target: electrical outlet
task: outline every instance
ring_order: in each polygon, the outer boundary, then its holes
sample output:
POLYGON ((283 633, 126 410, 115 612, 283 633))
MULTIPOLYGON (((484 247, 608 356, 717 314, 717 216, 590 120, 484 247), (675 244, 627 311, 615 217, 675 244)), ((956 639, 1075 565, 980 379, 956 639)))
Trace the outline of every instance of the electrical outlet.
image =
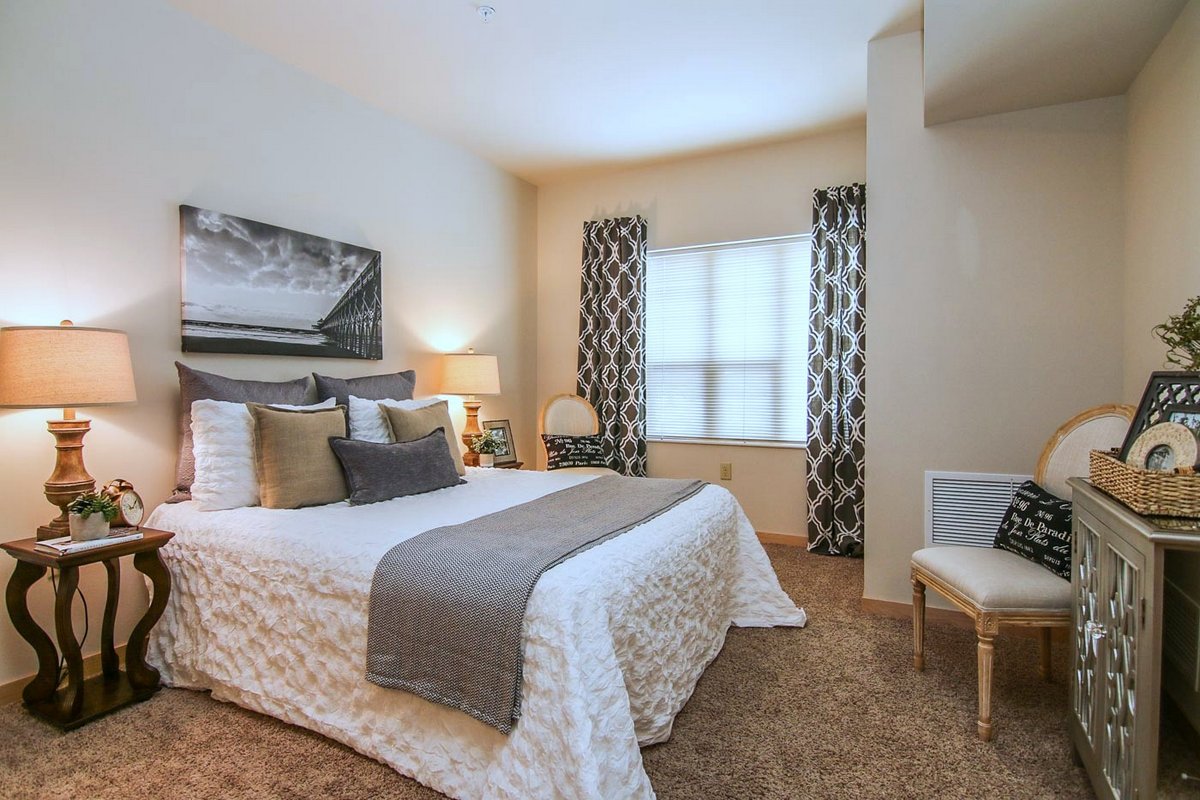
POLYGON ((720 480, 732 480, 732 463, 726 462, 720 463, 720 480))

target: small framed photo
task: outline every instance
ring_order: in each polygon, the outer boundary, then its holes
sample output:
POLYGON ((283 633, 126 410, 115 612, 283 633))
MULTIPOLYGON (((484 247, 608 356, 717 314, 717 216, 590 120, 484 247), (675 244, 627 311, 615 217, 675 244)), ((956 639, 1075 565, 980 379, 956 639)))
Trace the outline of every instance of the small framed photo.
POLYGON ((1194 435, 1200 438, 1200 405, 1196 406, 1188 406, 1177 405, 1170 406, 1166 409, 1164 421, 1173 422, 1181 424, 1188 428, 1194 435))
POLYGON ((1182 425, 1193 427, 1185 421, 1190 413, 1194 416, 1199 413, 1191 409, 1200 408, 1200 372, 1166 371, 1156 371, 1151 374, 1135 415, 1121 448, 1119 459, 1126 462, 1134 442, 1146 429, 1157 423, 1176 420, 1167 417, 1171 409, 1175 409, 1182 425))
POLYGON ((495 453, 495 465, 514 463, 518 460, 515 449, 515 444, 512 434, 510 420, 491 420, 483 421, 482 426, 484 430, 491 431, 500 444, 495 453))

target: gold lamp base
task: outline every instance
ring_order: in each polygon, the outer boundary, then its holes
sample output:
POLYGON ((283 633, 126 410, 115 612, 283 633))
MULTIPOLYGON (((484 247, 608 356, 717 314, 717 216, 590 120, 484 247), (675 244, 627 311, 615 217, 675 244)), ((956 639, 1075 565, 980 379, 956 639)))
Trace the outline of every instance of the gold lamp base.
POLYGON ((81 494, 95 490, 95 481, 85 469, 83 459, 83 438, 90 429, 90 419, 76 419, 73 409, 64 409, 64 419, 47 421, 47 428, 55 438, 57 455, 54 471, 44 485, 45 496, 50 503, 60 508, 60 514, 46 525, 37 528, 37 541, 69 535, 69 527, 67 506, 81 494))
POLYGON ((462 436, 463 441, 467 447, 466 452, 462 455, 465 466, 479 466, 479 454, 475 453, 471 448, 473 438, 482 434, 478 421, 478 414, 482 403, 472 400, 466 400, 464 404, 466 415, 466 422, 462 436))

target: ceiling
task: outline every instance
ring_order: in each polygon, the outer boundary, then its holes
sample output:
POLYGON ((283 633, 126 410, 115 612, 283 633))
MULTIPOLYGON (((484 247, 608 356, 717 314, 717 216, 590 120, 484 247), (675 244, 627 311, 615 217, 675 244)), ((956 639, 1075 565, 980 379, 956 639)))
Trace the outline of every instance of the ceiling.
POLYGON ((862 122, 866 111, 867 41, 883 33, 920 27, 921 0, 500 0, 489 0, 497 14, 485 25, 470 0, 168 0, 173 5, 255 47, 362 100, 466 148, 521 177, 539 184, 567 174, 793 137, 862 122))
POLYGON ((925 0, 925 121, 927 125, 1016 110, 1116 95, 1125 93, 1188 0, 944 0, 925 0))
POLYGON ((568 175, 784 139, 862 123, 866 115, 867 43, 878 36, 924 28, 925 122, 929 124, 1124 93, 1188 0, 687 0, 487 0, 497 12, 486 25, 476 11, 483 0, 168 0, 172 5, 289 64, 368 103, 472 151, 516 175, 540 184, 568 175))

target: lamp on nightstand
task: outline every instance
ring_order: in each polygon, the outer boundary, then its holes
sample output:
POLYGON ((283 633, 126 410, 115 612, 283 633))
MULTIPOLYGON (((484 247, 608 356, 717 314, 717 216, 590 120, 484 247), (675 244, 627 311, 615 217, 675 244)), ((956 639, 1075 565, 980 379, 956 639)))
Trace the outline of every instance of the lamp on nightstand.
POLYGON ((478 413, 481 403, 476 400, 476 395, 496 395, 500 393, 498 369, 498 358, 494 355, 476 354, 473 348, 469 348, 466 354, 445 354, 442 388, 444 394, 465 395, 466 423, 462 438, 468 449, 464 456, 464 463, 471 466, 478 466, 479 456, 470 449, 472 438, 482 433, 478 423, 478 413))
POLYGON ((94 489, 94 480, 86 471, 83 460, 83 438, 90 429, 90 420, 76 418, 74 408, 132 403, 136 397, 127 337, 123 331, 89 327, 76 327, 67 319, 58 326, 21 326, 0 328, 0 408, 63 408, 63 418, 49 420, 46 425, 56 441, 57 456, 54 471, 43 486, 48 502, 60 508, 60 515, 36 531, 39 540, 69 535, 66 507, 81 494, 94 489))

